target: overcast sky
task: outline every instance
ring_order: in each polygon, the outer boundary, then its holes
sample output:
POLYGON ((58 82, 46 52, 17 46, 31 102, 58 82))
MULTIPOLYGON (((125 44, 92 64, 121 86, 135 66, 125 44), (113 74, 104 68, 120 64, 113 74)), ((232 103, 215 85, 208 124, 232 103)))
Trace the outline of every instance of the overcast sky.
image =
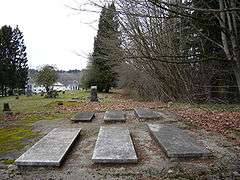
POLYGON ((97 21, 99 15, 95 13, 78 12, 66 7, 66 5, 78 7, 78 2, 82 3, 86 0, 67 0, 0 0, 0 26, 7 25, 19 25, 20 30, 23 31, 25 43, 27 47, 28 61, 30 68, 36 68, 42 65, 47 64, 55 65, 58 69, 62 69, 66 70, 71 69, 82 69, 86 67, 87 61, 84 57, 77 56, 75 52, 85 56, 91 52, 93 48, 94 37, 96 34, 97 21), (85 23, 91 23, 90 25, 85 23))

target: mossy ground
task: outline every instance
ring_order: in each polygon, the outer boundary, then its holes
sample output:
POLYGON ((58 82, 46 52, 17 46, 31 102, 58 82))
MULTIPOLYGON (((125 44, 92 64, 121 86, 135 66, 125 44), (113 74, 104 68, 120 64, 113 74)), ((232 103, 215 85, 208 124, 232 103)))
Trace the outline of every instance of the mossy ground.
POLYGON ((10 151, 19 149, 23 147, 24 145, 25 144, 21 141, 24 139, 29 139, 34 137, 38 134, 36 133, 35 133, 30 130, 19 127, 7 127, 0 129, 0 153, 2 153, 10 151))
POLYGON ((16 161, 13 159, 4 159, 6 160, 2 160, 1 162, 6 165, 9 165, 14 163, 16 161))
MULTIPOLYGON (((32 131, 32 125, 36 122, 42 120, 54 120, 62 118, 68 118, 72 116, 71 112, 60 111, 55 108, 58 104, 58 102, 63 102, 65 106, 73 106, 78 104, 78 102, 71 102, 70 100, 75 97, 79 98, 84 101, 88 100, 89 92, 83 91, 74 91, 70 92, 66 92, 65 94, 60 94, 58 98, 54 98, 52 99, 43 97, 39 95, 34 95, 29 97, 25 96, 20 96, 18 100, 14 97, 6 97, 0 98, 0 107, 2 111, 3 105, 7 101, 10 105, 10 107, 16 119, 12 120, 6 121, 3 116, 3 112, 0 110, 0 155, 3 154, 16 151, 22 148, 26 145, 27 140, 35 138, 39 135, 37 132, 32 131)), ((4 159, 1 161, 5 164, 10 164, 15 161, 12 159, 4 159)))

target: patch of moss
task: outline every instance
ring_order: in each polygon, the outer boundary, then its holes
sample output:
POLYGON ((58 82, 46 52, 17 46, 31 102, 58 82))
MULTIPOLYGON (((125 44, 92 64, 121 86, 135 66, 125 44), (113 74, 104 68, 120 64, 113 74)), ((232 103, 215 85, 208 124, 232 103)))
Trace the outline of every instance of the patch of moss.
POLYGON ((30 126, 37 121, 41 120, 40 119, 40 115, 36 115, 32 114, 34 115, 28 115, 22 118, 21 121, 24 125, 29 126, 30 126))
POLYGON ((24 128, 16 127, 7 127, 5 128, 0 129, 0 153, 4 153, 6 152, 20 149, 24 147, 24 143, 23 140, 26 139, 30 139, 36 136, 38 134, 24 128))
POLYGON ((66 101, 62 103, 64 104, 62 105, 69 107, 73 106, 77 106, 81 104, 78 102, 70 101, 66 101))
POLYGON ((14 163, 15 161, 15 159, 6 159, 2 161, 5 165, 9 165, 14 163))
POLYGON ((32 124, 38 121, 43 120, 55 120, 61 118, 66 118, 70 117, 71 114, 69 112, 57 111, 55 112, 45 112, 38 114, 30 114, 25 116, 21 118, 21 124, 24 124, 26 126, 32 126, 32 124))

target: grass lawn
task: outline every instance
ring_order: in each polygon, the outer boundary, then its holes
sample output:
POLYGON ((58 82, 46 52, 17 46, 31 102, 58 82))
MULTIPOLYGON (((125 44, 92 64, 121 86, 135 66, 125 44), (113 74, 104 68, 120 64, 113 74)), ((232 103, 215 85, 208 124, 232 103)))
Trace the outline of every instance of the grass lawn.
MULTIPOLYGON (((4 101, 5 102, 9 102, 10 106, 14 113, 26 113, 38 111, 49 111, 53 110, 53 106, 50 105, 53 103, 59 101, 64 101, 71 100, 71 98, 77 97, 82 99, 85 100, 88 98, 89 94, 88 92, 84 91, 73 91, 69 92, 64 93, 66 94, 61 94, 56 98, 45 98, 39 95, 34 95, 29 97, 25 96, 20 96, 19 100, 14 97, 6 97, 0 98, 0 106, 2 110, 3 108, 4 101)), ((2 111, 0 113, 1 117, 2 115, 2 111)))
MULTIPOLYGON (((14 97, 4 97, 0 98, 0 109, 1 107, 0 116, 0 155, 8 152, 15 151, 19 149, 24 147, 24 140, 33 138, 39 135, 31 130, 33 123, 42 120, 53 120, 61 118, 66 118, 71 116, 73 112, 59 111, 56 107, 58 102, 63 100, 64 105, 72 105, 77 102, 70 102, 71 99, 75 97, 80 98, 81 101, 87 101, 90 92, 80 91, 71 91, 64 94, 60 93, 59 97, 54 99, 55 98, 45 98, 39 95, 34 95, 29 97, 25 96, 20 96, 18 100, 14 97), (6 120, 4 121, 2 109, 5 102, 9 103, 14 115, 14 120, 6 120)), ((11 160, 4 160, 3 163, 7 163, 12 162, 11 160)))

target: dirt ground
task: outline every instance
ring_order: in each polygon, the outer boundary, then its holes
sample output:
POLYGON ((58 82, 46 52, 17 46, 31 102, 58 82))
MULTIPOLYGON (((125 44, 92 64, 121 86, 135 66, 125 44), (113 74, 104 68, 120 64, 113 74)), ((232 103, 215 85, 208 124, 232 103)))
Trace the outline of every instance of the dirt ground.
MULTIPOLYGON (((86 123, 73 123, 67 119, 62 119, 55 121, 40 121, 34 124, 33 130, 40 132, 43 136, 56 127, 75 127, 82 128, 80 136, 66 157, 61 167, 18 167, 12 164, 6 168, 0 169, 0 179, 15 179, 19 180, 24 179, 74 179, 78 180, 85 179, 240 179, 240 148, 229 141, 222 135, 215 133, 206 131, 195 126, 188 125, 181 122, 174 114, 161 110, 158 110, 166 115, 163 119, 145 121, 139 120, 135 117, 133 111, 127 111, 127 119, 126 123, 105 124, 103 118, 104 113, 98 112, 92 122, 86 123), (212 152, 213 157, 205 159, 168 159, 159 146, 151 137, 146 126, 146 122, 153 123, 171 123, 175 124, 192 136, 201 144, 207 148, 212 152), (122 126, 130 129, 135 148, 139 159, 138 164, 93 164, 91 160, 92 155, 100 126, 122 126)), ((23 150, 11 155, 17 158, 32 145, 28 145, 23 150)), ((33 143, 41 138, 34 139, 33 143)))

